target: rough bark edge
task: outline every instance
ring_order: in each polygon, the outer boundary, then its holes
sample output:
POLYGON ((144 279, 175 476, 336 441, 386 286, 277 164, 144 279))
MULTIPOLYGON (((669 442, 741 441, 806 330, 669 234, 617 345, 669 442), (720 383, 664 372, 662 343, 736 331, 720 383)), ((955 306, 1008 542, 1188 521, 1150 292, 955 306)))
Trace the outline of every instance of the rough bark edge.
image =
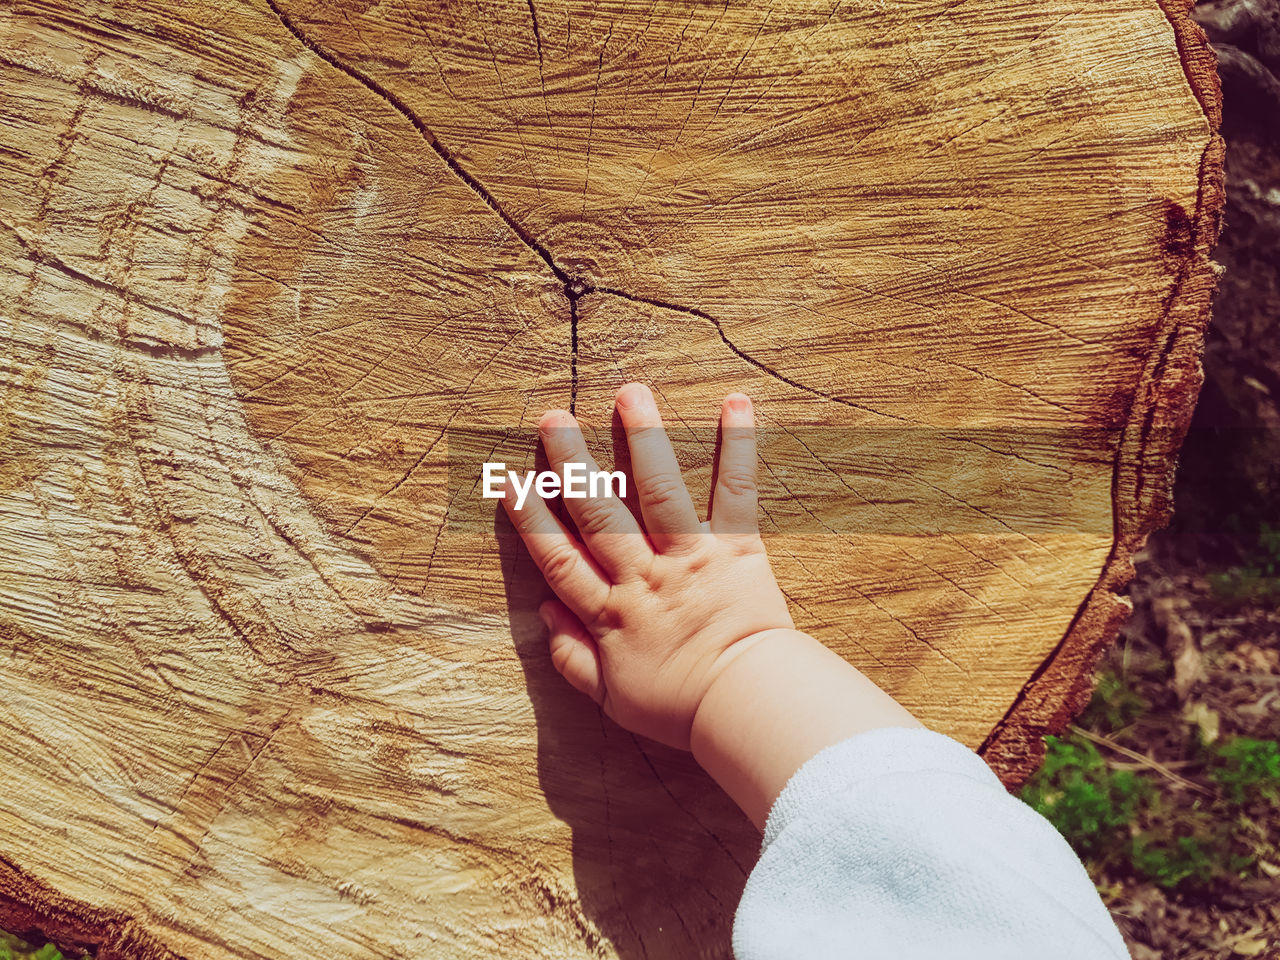
POLYGON ((46 884, 32 877, 5 859, 0 857, 0 927, 21 936, 52 941, 65 953, 79 956, 91 950, 96 960, 179 960, 179 956, 159 944, 141 921, 118 912, 104 910, 62 895, 46 884))
MULTIPOLYGON (((1177 453, 1188 428, 1203 379, 1201 356, 1217 274, 1209 256, 1219 234, 1225 194, 1223 180, 1224 143, 1220 135, 1222 100, 1216 60, 1204 32, 1189 16, 1196 0, 1157 0, 1172 27, 1186 78, 1210 125, 1210 138, 1201 157, 1196 206, 1172 290, 1162 309, 1159 348, 1152 352, 1129 408, 1113 474, 1114 543, 1098 580, 1078 609, 1062 640, 1031 677, 1011 707, 978 750, 1010 789, 1024 782, 1044 760, 1043 734, 1060 732, 1086 705, 1093 689, 1093 669, 1132 608, 1118 593, 1134 576, 1132 558, 1152 532, 1166 525, 1172 514, 1172 485, 1177 453)), ((65 897, 0 857, 0 927, 15 933, 45 937, 73 955, 92 951, 98 960, 180 960, 179 956, 161 945, 141 920, 65 897)))
POLYGON ((1223 170, 1225 144, 1220 135, 1222 98, 1216 59, 1203 30, 1190 18, 1195 0, 1157 0, 1173 30, 1186 79, 1209 124, 1209 137, 1200 160, 1195 210, 1189 216, 1178 204, 1168 203, 1164 253, 1175 261, 1173 286, 1162 306, 1157 339, 1123 419, 1112 479, 1113 543, 1098 579, 1075 614, 1061 641, 1032 675, 1012 705, 978 750, 1010 790, 1020 786, 1044 762, 1044 735, 1060 733, 1088 703, 1094 686, 1093 672, 1102 653, 1113 642, 1133 606, 1119 594, 1134 576, 1133 558, 1152 532, 1165 526, 1173 514, 1172 491, 1178 451, 1189 426, 1203 378, 1201 356, 1218 269, 1209 257, 1219 235, 1225 196, 1223 170))

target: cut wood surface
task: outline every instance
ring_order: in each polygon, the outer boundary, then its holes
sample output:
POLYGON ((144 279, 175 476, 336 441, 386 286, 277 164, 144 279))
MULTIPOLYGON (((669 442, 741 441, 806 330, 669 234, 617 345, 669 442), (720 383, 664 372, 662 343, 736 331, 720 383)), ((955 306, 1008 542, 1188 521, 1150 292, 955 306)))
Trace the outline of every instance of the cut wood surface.
POLYGON ((600 460, 612 459, 611 395, 628 378, 652 384, 698 493, 708 489, 718 402, 731 389, 751 393, 762 418, 762 524, 796 620, 939 729, 980 750, 1011 785, 1035 767, 1040 735, 1065 724, 1088 696, 1089 668, 1127 609, 1117 596, 1145 534, 1167 517, 1171 468, 1196 392, 1222 191, 1213 58, 1178 0, 827 0, 714 4, 537 0, 432 5, 414 0, 5 1, 0 13, 0 759, 0 925, 37 928, 109 958, 727 957, 731 917, 759 837, 688 757, 624 733, 554 675, 534 610, 545 589, 508 527, 478 495, 480 459, 532 463, 537 415, 565 405, 594 427, 600 460))

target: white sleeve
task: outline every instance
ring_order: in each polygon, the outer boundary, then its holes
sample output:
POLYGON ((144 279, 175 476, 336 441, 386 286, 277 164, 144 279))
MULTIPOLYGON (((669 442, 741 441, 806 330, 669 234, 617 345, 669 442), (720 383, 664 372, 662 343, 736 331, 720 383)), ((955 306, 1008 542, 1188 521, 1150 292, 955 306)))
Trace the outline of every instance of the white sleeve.
POLYGON ((883 729, 862 734, 819 752, 791 778, 768 815, 761 858, 750 876, 735 917, 733 943, 736 960, 952 960, 1127 960, 1129 953, 1079 859, 1051 824, 1009 793, 978 755, 948 737, 922 729, 883 729))

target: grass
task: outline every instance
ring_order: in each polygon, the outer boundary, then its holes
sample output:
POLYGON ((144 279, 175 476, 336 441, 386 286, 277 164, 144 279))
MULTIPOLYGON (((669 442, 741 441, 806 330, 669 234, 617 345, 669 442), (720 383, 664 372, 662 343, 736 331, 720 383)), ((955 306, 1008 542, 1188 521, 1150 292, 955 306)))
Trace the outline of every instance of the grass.
POLYGON ((1070 734, 1047 738, 1047 761, 1022 790, 1022 797, 1056 826, 1078 853, 1101 889, 1145 881, 1168 891, 1195 896, 1268 883, 1280 875, 1280 744, 1274 738, 1278 727, 1257 710, 1268 686, 1251 686, 1241 672, 1268 673, 1273 667, 1253 659, 1275 644, 1265 611, 1280 602, 1280 524, 1232 517, 1226 531, 1237 545, 1225 566, 1204 573, 1201 588, 1179 581, 1183 606, 1199 619, 1195 654, 1209 670, 1188 690, 1177 690, 1160 626, 1139 625, 1131 640, 1109 653, 1089 705, 1070 734))
MULTIPOLYGON (((1106 759, 1094 744, 1079 734, 1047 738, 1046 762, 1022 790, 1022 798, 1048 818, 1078 852, 1096 881, 1125 874, 1174 890, 1204 888, 1219 881, 1255 878, 1276 853, 1260 824, 1280 814, 1280 743, 1235 735, 1206 745, 1194 723, 1186 722, 1185 736, 1189 745, 1185 772, 1205 791, 1169 790, 1159 771, 1129 768, 1106 759)), ((1080 721, 1093 730, 1122 731, 1143 715, 1148 704, 1114 672, 1101 675, 1092 702, 1080 721)))

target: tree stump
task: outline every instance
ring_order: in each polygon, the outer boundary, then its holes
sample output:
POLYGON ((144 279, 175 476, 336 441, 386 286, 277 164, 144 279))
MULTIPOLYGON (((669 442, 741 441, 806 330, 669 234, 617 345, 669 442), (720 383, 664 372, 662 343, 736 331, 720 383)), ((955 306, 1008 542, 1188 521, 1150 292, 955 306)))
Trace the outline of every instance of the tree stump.
POLYGON ((467 4, 338 0, 15 0, 0 8, 4 123, 0 133, 4 363, 0 527, 0 925, 38 929, 109 958, 727 957, 730 919, 759 840, 690 758, 623 733, 553 675, 534 610, 545 586, 477 486, 480 459, 532 462, 531 426, 546 407, 572 405, 609 459, 611 394, 627 378, 652 383, 698 491, 708 490, 718 400, 732 388, 750 392, 761 410, 764 531, 797 620, 939 729, 979 749, 1012 786, 1036 765, 1039 736, 1064 724, 1088 696, 1090 666, 1121 620, 1132 554, 1167 515, 1169 474, 1197 389, 1221 197, 1219 101, 1212 57, 1179 0, 950 0, 691 4, 531 0, 467 4))

